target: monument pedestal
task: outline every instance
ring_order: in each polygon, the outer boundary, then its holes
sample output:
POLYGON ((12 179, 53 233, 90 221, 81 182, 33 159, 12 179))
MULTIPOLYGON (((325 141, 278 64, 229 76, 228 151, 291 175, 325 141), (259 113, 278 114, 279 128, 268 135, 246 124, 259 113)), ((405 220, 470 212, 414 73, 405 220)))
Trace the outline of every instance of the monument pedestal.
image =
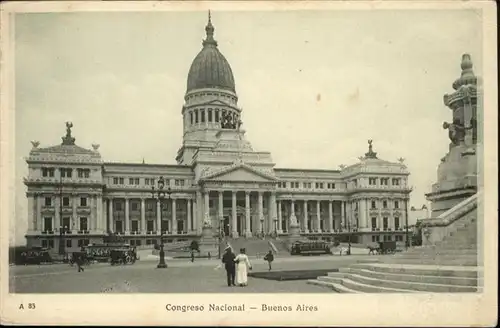
POLYGON ((212 227, 208 226, 203 226, 202 230, 202 234, 199 245, 200 253, 201 256, 207 256, 209 252, 211 256, 212 257, 217 257, 219 249, 218 245, 218 241, 214 236, 213 232, 212 227))
POLYGON ((432 186, 432 192, 426 195, 428 200, 431 201, 431 218, 435 218, 459 203, 473 195, 477 192, 477 161, 475 145, 466 147, 465 143, 451 148, 449 152, 438 167, 438 182, 432 186))
POLYGON ((287 247, 290 251, 293 243, 301 239, 300 232, 300 226, 297 221, 297 219, 293 213, 292 214, 290 218, 290 222, 288 238, 287 243, 287 247))

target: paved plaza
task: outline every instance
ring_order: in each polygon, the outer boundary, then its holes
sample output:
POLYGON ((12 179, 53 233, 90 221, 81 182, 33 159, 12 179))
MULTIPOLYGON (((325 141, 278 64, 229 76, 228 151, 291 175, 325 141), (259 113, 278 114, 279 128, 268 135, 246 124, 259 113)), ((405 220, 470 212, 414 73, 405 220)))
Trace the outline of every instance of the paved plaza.
MULTIPOLYGON (((103 292, 116 293, 244 293, 250 292, 265 293, 278 293, 282 292, 301 293, 326 293, 331 291, 327 289, 307 284, 305 280, 289 281, 278 281, 249 277, 249 284, 247 288, 235 287, 227 287, 225 271, 219 264, 219 259, 199 260, 192 263, 188 260, 168 260, 168 269, 156 269, 156 261, 139 261, 132 265, 113 266, 103 263, 94 264, 85 267, 85 272, 78 273, 76 267, 72 267, 66 264, 61 264, 25 266, 10 266, 10 292, 17 293, 99 293, 103 292)), ((277 258, 273 264, 273 271, 316 269, 331 269, 343 267, 360 260, 375 259, 375 256, 341 256, 277 258)), ((261 259, 251 259, 254 272, 267 271, 267 263, 261 259)))

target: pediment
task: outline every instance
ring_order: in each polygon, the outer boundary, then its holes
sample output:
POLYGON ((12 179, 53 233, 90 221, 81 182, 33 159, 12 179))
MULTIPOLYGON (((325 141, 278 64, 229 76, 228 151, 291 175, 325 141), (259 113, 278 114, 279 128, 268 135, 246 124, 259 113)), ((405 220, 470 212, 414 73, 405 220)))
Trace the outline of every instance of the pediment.
POLYGON ((241 164, 224 168, 216 172, 212 172, 202 177, 203 180, 208 181, 224 181, 247 182, 272 182, 277 181, 275 177, 265 172, 260 171, 245 164, 241 164))

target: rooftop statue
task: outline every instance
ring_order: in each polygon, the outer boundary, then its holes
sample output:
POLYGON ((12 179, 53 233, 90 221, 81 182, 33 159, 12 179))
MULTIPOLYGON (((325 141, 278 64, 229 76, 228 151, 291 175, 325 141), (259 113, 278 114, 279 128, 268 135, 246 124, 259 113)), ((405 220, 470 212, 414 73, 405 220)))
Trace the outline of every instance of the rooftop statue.
POLYGON ((39 141, 31 141, 31 142, 33 146, 33 148, 38 148, 38 147, 40 143, 39 141))
POLYGON ((62 145, 74 145, 75 139, 71 134, 71 129, 73 126, 72 122, 66 122, 66 136, 61 139, 63 140, 62 145))

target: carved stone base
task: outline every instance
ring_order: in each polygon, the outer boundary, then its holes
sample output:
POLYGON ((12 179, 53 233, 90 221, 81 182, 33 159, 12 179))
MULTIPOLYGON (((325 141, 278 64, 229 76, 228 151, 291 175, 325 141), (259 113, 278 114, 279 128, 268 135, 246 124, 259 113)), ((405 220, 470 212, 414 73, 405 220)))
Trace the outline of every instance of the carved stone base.
POLYGON ((236 231, 232 231, 231 236, 233 238, 238 238, 239 237, 239 233, 236 231))
POLYGON ((252 238, 252 232, 250 231, 245 231, 244 236, 246 238, 252 238))

